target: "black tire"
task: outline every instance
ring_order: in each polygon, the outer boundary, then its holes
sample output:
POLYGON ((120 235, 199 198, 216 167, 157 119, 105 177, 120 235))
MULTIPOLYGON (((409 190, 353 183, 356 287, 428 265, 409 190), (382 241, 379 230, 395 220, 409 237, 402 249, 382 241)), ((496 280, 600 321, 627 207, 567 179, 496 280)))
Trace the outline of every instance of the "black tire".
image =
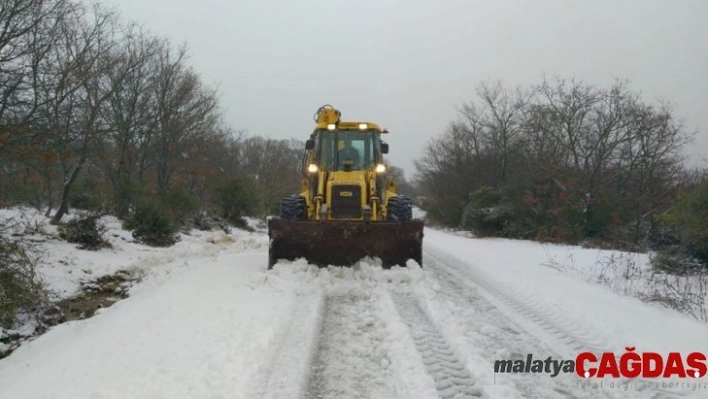
POLYGON ((295 194, 293 195, 288 195, 282 198, 280 208, 280 218, 286 220, 305 220, 306 216, 306 205, 305 198, 300 195, 295 194))
POLYGON ((412 220, 412 203, 409 197, 402 195, 397 195, 397 196, 390 198, 388 202, 388 212, 387 217, 389 220, 393 220, 401 222, 404 222, 412 220))

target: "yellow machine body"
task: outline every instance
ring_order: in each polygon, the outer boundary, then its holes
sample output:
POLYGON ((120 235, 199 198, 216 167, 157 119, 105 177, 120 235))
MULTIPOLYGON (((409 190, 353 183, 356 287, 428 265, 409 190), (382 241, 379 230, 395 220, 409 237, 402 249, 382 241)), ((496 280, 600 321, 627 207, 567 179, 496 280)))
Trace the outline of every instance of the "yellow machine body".
POLYGON ((397 193, 395 182, 387 176, 387 167, 382 156, 388 152, 388 145, 380 138, 389 132, 370 121, 341 121, 341 111, 325 105, 315 115, 316 125, 307 142, 302 166, 303 176, 300 193, 287 196, 282 200, 279 218, 269 219, 270 254, 269 268, 282 259, 292 260, 302 258, 321 266, 350 266, 365 257, 380 259, 384 268, 395 265, 404 266, 410 258, 422 266, 423 221, 412 219, 411 199, 397 193))

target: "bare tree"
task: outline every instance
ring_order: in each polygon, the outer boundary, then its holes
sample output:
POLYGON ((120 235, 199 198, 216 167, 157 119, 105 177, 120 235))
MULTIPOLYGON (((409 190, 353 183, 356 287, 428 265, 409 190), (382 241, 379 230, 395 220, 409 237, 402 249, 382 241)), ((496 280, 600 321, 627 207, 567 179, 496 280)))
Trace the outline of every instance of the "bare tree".
POLYGON ((120 51, 115 60, 118 66, 109 71, 110 84, 117 89, 112 91, 101 111, 101 117, 110 127, 102 143, 103 147, 99 153, 103 169, 110 180, 115 196, 115 211, 119 217, 124 217, 134 196, 135 187, 142 179, 156 130, 156 114, 154 110, 154 84, 157 71, 156 57, 159 44, 158 39, 147 35, 137 26, 131 23, 121 33, 122 40, 120 51))
POLYGON ((421 195, 425 197, 426 205, 434 212, 439 212, 440 217, 452 223, 460 217, 470 191, 482 184, 494 180, 493 176, 484 176, 484 166, 492 162, 491 157, 485 155, 480 132, 473 127, 469 128, 462 122, 451 123, 440 138, 430 140, 424 151, 423 156, 419 159, 415 160, 416 172, 415 178, 420 184, 421 195))
POLYGON ((7 0, 0 3, 0 181, 3 181, 3 197, 29 195, 33 197, 29 202, 39 205, 41 201, 40 191, 37 187, 39 178, 38 171, 46 168, 50 160, 43 151, 43 139, 40 125, 33 116, 40 104, 38 93, 41 87, 40 82, 41 77, 45 72, 42 64, 55 43, 56 28, 71 5, 63 0, 7 0))
MULTIPOLYGON (((0 177, 2 201, 30 201, 38 206, 47 204, 47 216, 57 207, 52 222, 59 222, 69 209, 69 201, 78 179, 84 191, 95 183, 113 191, 113 209, 121 216, 127 216, 142 196, 158 195, 160 202, 173 188, 186 189, 181 193, 205 202, 212 200, 214 190, 226 177, 245 172, 247 163, 238 158, 245 153, 242 136, 224 123, 215 90, 205 85, 198 74, 186 64, 186 47, 173 48, 169 41, 150 36, 134 25, 121 26, 116 12, 99 5, 87 5, 69 0, 7 0, 0 4, 0 177)), ((288 188, 279 183, 283 177, 293 174, 303 148, 294 149, 295 143, 266 140, 263 157, 253 173, 261 178, 264 207, 272 207, 279 190, 288 188)))
POLYGON ((40 64, 54 44, 54 36, 57 22, 63 18, 63 14, 70 8, 65 0, 5 0, 0 7, 0 127, 4 124, 20 124, 28 122, 39 105, 35 93, 38 88, 38 80, 41 73, 40 64))
POLYGON ((240 169, 255 179, 260 192, 262 208, 266 214, 276 210, 282 196, 296 192, 299 188, 299 183, 301 176, 301 165, 305 143, 297 140, 276 140, 256 136, 245 139, 240 146, 239 150, 240 169))
MULTIPOLYGON (((501 183, 505 181, 513 158, 512 152, 517 143, 523 130, 524 112, 529 103, 530 98, 534 95, 532 91, 526 91, 520 88, 510 91, 504 89, 501 82, 497 81, 492 84, 482 83, 476 92, 482 103, 482 118, 477 118, 483 127, 482 132, 487 144, 494 155, 497 163, 497 177, 501 183)), ((468 104, 465 108, 467 115, 475 110, 468 104)))
POLYGON ((401 168, 393 165, 389 165, 386 173, 387 177, 394 180, 396 184, 398 193, 410 197, 415 203, 415 197, 417 197, 418 193, 417 189, 414 183, 406 178, 405 171, 401 168))
POLYGON ((63 144, 60 157, 64 159, 64 176, 58 209, 52 218, 52 223, 58 223, 68 210, 69 193, 78 175, 90 156, 92 147, 106 129, 100 118, 100 110, 104 103, 117 88, 108 78, 110 70, 116 67, 114 53, 116 44, 117 13, 96 6, 90 11, 81 8, 71 26, 67 24, 65 33, 67 58, 65 60, 76 89, 71 97, 77 102, 68 104, 63 118, 69 118, 60 140, 63 144), (67 154, 66 147, 71 147, 71 152, 67 154), (91 19, 86 18, 88 13, 91 19))
POLYGON ((154 87, 156 100, 156 129, 157 133, 155 142, 156 168, 158 190, 163 193, 168 189, 178 157, 184 157, 184 144, 190 136, 197 135, 216 130, 220 117, 217 106, 217 98, 214 91, 205 87, 200 81, 198 75, 184 64, 187 49, 183 46, 178 49, 175 55, 168 46, 163 46, 158 53, 159 70, 156 78, 154 87))
MULTIPOLYGON (((467 102, 460 112, 460 120, 452 124, 440 137, 430 141, 421 159, 416 162, 418 176, 429 202, 435 202, 442 211, 454 213, 448 222, 457 223, 455 212, 465 207, 468 193, 484 186, 497 187, 497 193, 506 193, 503 201, 516 202, 510 209, 520 210, 519 217, 526 220, 553 221, 545 224, 548 229, 567 233, 578 225, 578 215, 584 236, 590 237, 614 229, 613 235, 628 235, 619 231, 633 225, 635 243, 639 240, 646 229, 642 221, 649 215, 668 206, 673 194, 672 182, 681 170, 680 151, 687 139, 685 129, 673 119, 671 109, 665 105, 656 106, 648 105, 622 81, 617 81, 608 88, 593 87, 578 80, 545 79, 542 83, 529 89, 506 90, 498 83, 481 85, 477 91, 478 101, 467 102), (565 231, 556 227, 559 223, 569 226, 565 231), (534 215, 521 209, 530 208, 534 215)), ((507 213, 506 218, 514 218, 513 213, 507 213)))

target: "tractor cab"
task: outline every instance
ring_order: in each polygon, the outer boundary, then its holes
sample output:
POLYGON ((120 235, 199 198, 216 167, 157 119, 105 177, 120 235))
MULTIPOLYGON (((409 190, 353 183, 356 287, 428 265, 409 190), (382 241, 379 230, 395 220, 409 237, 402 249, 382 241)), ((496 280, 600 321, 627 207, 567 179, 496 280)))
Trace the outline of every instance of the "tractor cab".
POLYGON ((312 163, 322 170, 331 171, 363 171, 373 169, 378 165, 383 165, 383 158, 382 143, 379 131, 373 129, 359 130, 350 130, 340 129, 332 130, 318 129, 314 134, 314 142, 312 158, 312 163))

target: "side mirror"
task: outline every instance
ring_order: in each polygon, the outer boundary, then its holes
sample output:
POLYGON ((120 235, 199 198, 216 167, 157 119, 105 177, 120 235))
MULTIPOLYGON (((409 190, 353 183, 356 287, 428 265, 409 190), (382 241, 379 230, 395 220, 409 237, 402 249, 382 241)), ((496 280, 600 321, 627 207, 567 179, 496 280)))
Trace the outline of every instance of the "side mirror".
POLYGON ((315 144, 314 140, 310 139, 308 140, 307 140, 305 148, 307 150, 313 149, 315 145, 315 144))
POLYGON ((388 154, 389 150, 389 145, 386 143, 381 143, 381 150, 383 154, 388 154))

